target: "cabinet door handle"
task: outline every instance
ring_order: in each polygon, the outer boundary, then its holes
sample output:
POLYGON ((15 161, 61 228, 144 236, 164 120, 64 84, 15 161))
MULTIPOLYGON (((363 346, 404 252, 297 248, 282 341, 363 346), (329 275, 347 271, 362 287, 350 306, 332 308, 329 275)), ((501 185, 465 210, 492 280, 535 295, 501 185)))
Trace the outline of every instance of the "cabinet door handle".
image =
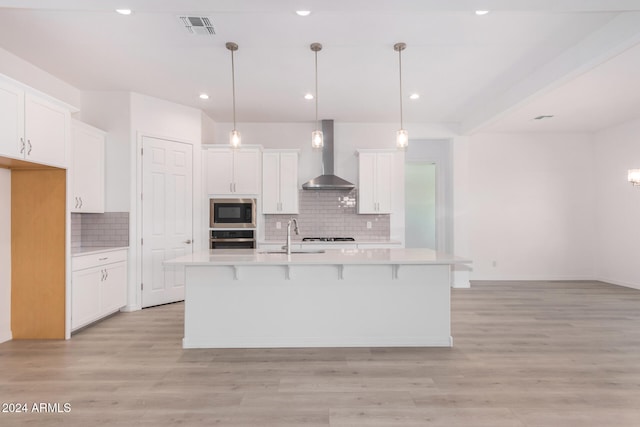
POLYGON ((83 202, 82 198, 80 196, 79 198, 79 208, 82 208, 83 202))
POLYGON ((236 188, 236 184, 234 181, 233 186, 233 192, 235 193, 237 191, 236 188))
POLYGON ((105 277, 105 271, 103 268, 101 271, 101 282, 104 281, 105 277))
POLYGON ((78 206, 78 197, 75 197, 75 207, 77 210, 78 206))
POLYGON ((186 244, 190 244, 193 242, 191 241, 193 240, 189 239, 183 242, 186 244))
POLYGON ((101 261, 104 261, 108 259, 108 257, 102 257, 97 260, 101 261))
POLYGON ((29 147, 27 153, 27 155, 30 155, 32 150, 32 145, 30 141, 31 140, 27 140, 28 146, 29 147))
POLYGON ((105 269, 105 280, 109 279, 108 278, 108 269, 105 269))
POLYGON ((25 142, 23 137, 21 137, 20 140, 21 143, 20 154, 23 154, 25 150, 25 142))
POLYGON ((233 190, 233 183, 230 183, 229 188, 230 186, 230 191, 232 194, 233 190))

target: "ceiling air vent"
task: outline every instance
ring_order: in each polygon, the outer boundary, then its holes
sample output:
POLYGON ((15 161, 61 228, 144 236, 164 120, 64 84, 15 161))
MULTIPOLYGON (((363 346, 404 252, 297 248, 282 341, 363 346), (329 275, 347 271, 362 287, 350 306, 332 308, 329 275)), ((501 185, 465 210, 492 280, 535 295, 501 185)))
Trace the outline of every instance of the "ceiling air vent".
POLYGON ((215 31, 210 19, 208 17, 194 16, 178 16, 181 22, 189 33, 193 35, 215 35, 215 31))

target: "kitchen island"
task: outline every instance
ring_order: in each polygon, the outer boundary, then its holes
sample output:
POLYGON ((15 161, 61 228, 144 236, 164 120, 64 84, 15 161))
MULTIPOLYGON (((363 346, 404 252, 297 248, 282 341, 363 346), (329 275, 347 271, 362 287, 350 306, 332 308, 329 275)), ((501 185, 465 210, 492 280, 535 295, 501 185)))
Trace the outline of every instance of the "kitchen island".
POLYGON ((343 347, 452 346, 450 319, 450 277, 452 265, 471 261, 428 249, 363 249, 312 251, 291 254, 266 252, 250 249, 202 251, 167 261, 166 265, 184 265, 186 277, 183 348, 317 347, 343 347))

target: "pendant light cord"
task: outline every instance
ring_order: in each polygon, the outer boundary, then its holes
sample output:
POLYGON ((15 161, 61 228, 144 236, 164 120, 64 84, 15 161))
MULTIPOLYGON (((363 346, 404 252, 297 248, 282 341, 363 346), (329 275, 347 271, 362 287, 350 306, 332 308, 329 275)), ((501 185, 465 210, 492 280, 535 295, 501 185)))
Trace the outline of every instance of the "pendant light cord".
POLYGON ((399 78, 400 100, 400 124, 401 124, 400 128, 403 129, 403 107, 402 86, 402 64, 401 55, 402 49, 398 49, 399 59, 399 78))
POLYGON ((232 88, 233 110, 233 129, 235 132, 236 128, 236 111, 235 90, 235 77, 234 56, 234 50, 231 50, 231 54, 232 76, 232 88))
POLYGON ((318 113, 318 60, 317 58, 318 54, 317 50, 314 52, 315 56, 315 114, 316 126, 319 130, 318 113))

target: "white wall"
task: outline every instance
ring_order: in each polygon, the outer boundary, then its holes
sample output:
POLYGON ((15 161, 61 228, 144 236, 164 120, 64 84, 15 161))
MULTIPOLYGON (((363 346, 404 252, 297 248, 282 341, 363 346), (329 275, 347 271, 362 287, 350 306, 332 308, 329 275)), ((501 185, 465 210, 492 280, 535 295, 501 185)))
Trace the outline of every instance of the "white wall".
MULTIPOLYGON (((469 257, 468 240, 468 230, 466 210, 468 194, 468 173, 466 168, 468 152, 467 137, 460 137, 449 124, 407 123, 405 127, 409 130, 410 139, 446 139, 451 141, 454 169, 453 173, 454 187, 453 215, 455 219, 454 224, 453 251, 458 256, 469 257)), ((315 123, 238 123, 237 128, 241 131, 243 144, 252 145, 261 145, 267 148, 300 148, 299 185, 321 174, 321 154, 310 147, 310 136, 315 127, 315 123)), ((350 123, 334 122, 335 174, 357 184, 358 176, 358 161, 354 151, 361 148, 394 149, 397 123, 350 123)), ((404 242, 404 212, 405 198, 404 191, 399 191, 393 196, 396 209, 391 217, 391 238, 404 242)), ((213 134, 206 137, 207 143, 227 144, 232 123, 216 123, 213 134)), ((454 271, 455 286, 464 287, 469 285, 468 272, 463 266, 454 271)), ((404 179, 404 154, 398 154, 396 168, 397 182, 402 183, 404 179)))
POLYGON ((0 168, 0 342, 8 341, 12 338, 11 331, 11 174, 10 170, 0 168))
MULTIPOLYGON (((321 154, 312 150, 310 146, 310 136, 315 127, 310 123, 241 123, 236 126, 241 133, 243 145, 261 145, 265 148, 272 149, 300 149, 298 185, 300 185, 321 173, 321 154)), ((232 123, 217 123, 213 137, 209 136, 203 141, 205 143, 228 144, 232 123)))
MULTIPOLYGON (((314 123, 241 123, 236 126, 242 135, 242 143, 248 145, 261 145, 265 148, 300 149, 298 183, 299 187, 305 182, 321 174, 322 170, 322 153, 311 149, 311 133, 315 127, 314 123)), ((395 124, 343 123, 335 122, 334 127, 334 173, 339 176, 357 185, 358 181, 358 159, 356 155, 356 149, 375 148, 395 148, 395 124)), ((391 218, 391 239, 404 242, 404 191, 399 191, 394 194, 394 203, 396 207, 391 218)), ((215 139, 218 143, 228 143, 228 134, 232 128, 231 123, 218 123, 216 128, 215 139)), ((400 153, 397 157, 395 169, 397 188, 403 189, 404 175, 404 154, 400 153)))
POLYGON ((193 190, 194 198, 194 236, 197 242, 205 232, 201 225, 202 200, 201 196, 201 143, 203 126, 211 134, 216 125, 199 110, 140 94, 125 92, 84 92, 82 98, 82 107, 78 119, 108 132, 105 169, 106 179, 106 210, 114 212, 130 212, 129 287, 127 310, 139 309, 141 304, 140 284, 140 258, 138 253, 141 234, 141 226, 138 218, 140 189, 138 185, 141 169, 138 155, 140 140, 143 135, 189 143, 194 146, 193 170, 194 174, 193 190))
POLYGON ((217 123, 203 112, 201 114, 201 125, 202 135, 201 139, 203 144, 210 144, 221 143, 216 140, 216 135, 217 123))
POLYGON ((130 195, 131 171, 130 155, 131 137, 131 94, 127 92, 101 92, 90 91, 82 93, 82 108, 78 115, 78 119, 107 132, 105 151, 105 212, 130 212, 130 195))
POLYGON ((131 124, 133 132, 141 133, 179 140, 185 140, 200 144, 202 136, 202 115, 201 110, 177 104, 160 99, 136 93, 131 93, 131 124))
POLYGON ((640 118, 600 132, 595 135, 595 171, 597 178, 595 185, 597 198, 596 212, 597 216, 596 249, 597 269, 596 276, 599 280, 640 289, 640 270, 638 266, 639 257, 638 242, 640 242, 640 187, 635 187, 627 182, 627 169, 640 168, 640 118))
POLYGON ((131 93, 130 150, 128 160, 131 164, 130 201, 130 250, 129 298, 127 309, 132 310, 141 308, 141 260, 139 243, 142 236, 142 225, 140 219, 141 163, 138 155, 142 137, 147 136, 187 143, 193 145, 193 230, 196 249, 205 240, 206 232, 203 228, 202 214, 203 210, 201 158, 201 149, 203 118, 201 110, 176 104, 163 100, 139 94, 131 93))
POLYGON ((472 278, 483 280, 512 280, 591 279, 594 275, 595 211, 592 137, 586 134, 479 134, 471 138, 469 153, 470 197, 470 231, 473 266, 472 278))
POLYGON ((81 101, 81 94, 80 90, 57 78, 43 70, 5 50, 0 47, 0 73, 20 82, 70 105, 75 108, 79 108, 81 101))

